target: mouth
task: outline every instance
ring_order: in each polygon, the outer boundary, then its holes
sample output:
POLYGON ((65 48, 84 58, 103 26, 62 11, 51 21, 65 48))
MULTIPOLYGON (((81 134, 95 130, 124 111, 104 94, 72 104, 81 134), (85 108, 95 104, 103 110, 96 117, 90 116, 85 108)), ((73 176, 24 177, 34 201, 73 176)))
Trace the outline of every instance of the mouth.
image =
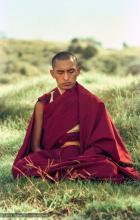
POLYGON ((72 83, 63 83, 63 86, 68 86, 72 85, 72 83))

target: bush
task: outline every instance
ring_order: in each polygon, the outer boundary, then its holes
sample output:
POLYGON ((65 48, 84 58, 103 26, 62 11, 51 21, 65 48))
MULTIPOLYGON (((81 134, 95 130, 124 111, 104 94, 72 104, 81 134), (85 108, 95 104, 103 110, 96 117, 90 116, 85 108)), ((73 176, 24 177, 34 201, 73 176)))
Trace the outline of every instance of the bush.
POLYGON ((20 74, 25 75, 34 75, 39 73, 39 70, 34 66, 29 63, 23 62, 18 62, 16 65, 16 69, 20 74))
POLYGON ((73 43, 75 44, 71 44, 68 48, 69 51, 73 53, 79 54, 83 53, 83 49, 80 45, 76 43, 77 44, 73 43))
POLYGON ((95 47, 93 42, 88 40, 89 39, 80 40, 80 39, 78 40, 77 38, 73 38, 75 39, 71 40, 70 44, 68 48, 69 51, 73 53, 80 54, 83 59, 89 59, 97 54, 98 51, 96 47, 95 47))
POLYGON ((85 63, 85 59, 84 61, 81 57, 81 59, 79 59, 78 65, 80 68, 82 70, 86 72, 90 70, 90 68, 87 63, 86 61, 85 63))
POLYGON ((117 57, 112 56, 102 55, 104 56, 100 55, 99 56, 95 58, 92 62, 92 64, 96 70, 97 71, 102 72, 108 74, 116 74, 118 69, 119 64, 117 59, 115 58, 117 57))
POLYGON ((115 72, 116 68, 117 68, 117 64, 115 60, 111 59, 107 59, 105 60, 104 61, 104 71, 108 73, 112 73, 115 72))
POLYGON ((131 66, 128 68, 128 69, 127 73, 131 73, 132 75, 136 75, 140 74, 140 64, 135 64, 131 66))
POLYGON ((88 45, 83 51, 83 55, 82 53, 83 58, 88 59, 96 55, 98 51, 97 50, 96 48, 90 45, 88 45))

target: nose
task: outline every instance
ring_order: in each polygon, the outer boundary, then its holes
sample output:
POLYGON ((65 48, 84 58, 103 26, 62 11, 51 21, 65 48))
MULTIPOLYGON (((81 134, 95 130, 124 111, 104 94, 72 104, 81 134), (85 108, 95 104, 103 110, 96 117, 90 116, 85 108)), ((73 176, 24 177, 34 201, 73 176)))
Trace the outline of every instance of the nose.
POLYGON ((66 82, 69 78, 68 73, 66 71, 64 74, 64 79, 66 82))

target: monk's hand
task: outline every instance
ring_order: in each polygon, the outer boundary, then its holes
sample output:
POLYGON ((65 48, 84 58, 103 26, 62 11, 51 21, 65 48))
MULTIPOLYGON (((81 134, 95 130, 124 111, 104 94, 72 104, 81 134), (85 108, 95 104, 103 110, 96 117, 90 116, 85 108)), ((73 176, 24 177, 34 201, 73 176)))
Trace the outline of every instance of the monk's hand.
POLYGON ((43 150, 39 147, 34 147, 33 150, 34 153, 42 151, 43 150))

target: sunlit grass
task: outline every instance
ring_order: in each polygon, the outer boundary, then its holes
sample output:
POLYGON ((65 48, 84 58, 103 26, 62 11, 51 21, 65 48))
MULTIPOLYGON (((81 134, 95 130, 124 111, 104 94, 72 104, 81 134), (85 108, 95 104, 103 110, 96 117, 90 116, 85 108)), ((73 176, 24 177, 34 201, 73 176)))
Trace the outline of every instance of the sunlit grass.
POLYGON ((84 83, 84 84, 87 88, 93 92, 95 92, 99 93, 100 91, 103 92, 107 90, 121 88, 126 87, 132 84, 132 83, 136 84, 135 83, 139 82, 140 78, 140 76, 136 76, 128 75, 127 77, 121 76, 121 77, 116 75, 114 76, 112 75, 108 77, 105 74, 97 73, 90 71, 91 72, 84 73, 79 76, 79 82, 84 83))

